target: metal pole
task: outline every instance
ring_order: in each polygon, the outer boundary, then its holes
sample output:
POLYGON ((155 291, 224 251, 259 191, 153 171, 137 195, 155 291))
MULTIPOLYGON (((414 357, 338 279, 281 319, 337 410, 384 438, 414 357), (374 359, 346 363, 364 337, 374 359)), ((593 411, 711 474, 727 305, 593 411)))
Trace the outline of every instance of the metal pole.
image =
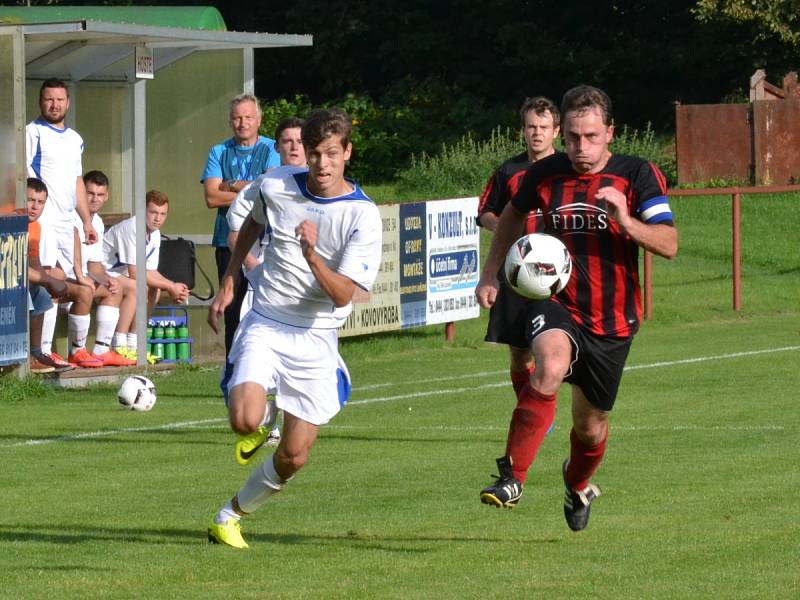
POLYGON ((243 49, 243 91, 247 93, 253 94, 255 93, 254 80, 254 51, 252 47, 247 47, 243 49))
POLYGON ((137 267, 136 290, 136 315, 135 319, 137 336, 137 366, 143 366, 147 364, 146 355, 147 290, 146 281, 146 223, 145 219, 146 207, 145 203, 146 187, 146 79, 138 79, 133 85, 134 99, 133 122, 134 136, 133 167, 134 183, 133 188, 136 231, 136 263, 137 267))
POLYGON ((455 335, 455 322, 447 322, 445 325, 445 342, 453 342, 455 335))
MULTIPOLYGON (((14 27, 12 49, 13 103, 15 170, 15 207, 22 208, 26 206, 26 184, 27 180, 25 132, 25 116, 26 94, 25 47, 24 36, 22 27, 14 27)), ((17 376, 23 378, 29 374, 29 361, 25 360, 17 370, 17 376)), ((26 342, 30 341, 30 311, 25 311, 25 336, 26 342)), ((28 286, 27 271, 28 259, 26 251, 25 256, 25 276, 26 286, 28 286)))
POLYGON ((644 317, 646 321, 652 318, 652 253, 646 250, 645 249, 644 256, 644 317))
POLYGON ((741 308, 741 299, 740 295, 741 275, 740 229, 740 194, 737 192, 732 194, 732 254, 733 282, 733 309, 738 312, 741 308))

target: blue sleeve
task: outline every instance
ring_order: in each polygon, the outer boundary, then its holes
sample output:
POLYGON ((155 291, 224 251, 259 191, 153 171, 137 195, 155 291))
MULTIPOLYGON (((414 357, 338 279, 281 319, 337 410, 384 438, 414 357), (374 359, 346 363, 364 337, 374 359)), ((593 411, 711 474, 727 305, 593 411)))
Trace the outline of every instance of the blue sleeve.
POLYGON ((267 169, 272 168, 280 166, 280 155, 275 148, 275 144, 271 140, 270 145, 270 150, 268 159, 267 164, 267 169))
POLYGON ((223 178, 222 169, 220 161, 220 156, 221 152, 220 145, 216 145, 211 148, 208 156, 207 163, 200 181, 202 183, 209 178, 223 178))

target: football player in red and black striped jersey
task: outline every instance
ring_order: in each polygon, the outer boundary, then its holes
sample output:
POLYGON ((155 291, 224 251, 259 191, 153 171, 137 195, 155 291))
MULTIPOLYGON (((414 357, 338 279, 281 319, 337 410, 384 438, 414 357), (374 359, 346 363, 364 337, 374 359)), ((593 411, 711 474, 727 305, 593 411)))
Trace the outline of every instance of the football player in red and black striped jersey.
MULTIPOLYGON (((532 164, 555 153, 554 142, 560 131, 560 112, 554 103, 546 97, 534 97, 524 100, 519 112, 522 131, 526 144, 526 151, 509 159, 500 165, 489 180, 479 200, 478 223, 491 231, 495 230, 499 217, 506 205, 517 192, 523 176, 532 164)), ((533 359, 530 348, 527 344, 517 347, 507 341, 501 332, 517 328, 516 319, 526 301, 515 293, 505 293, 491 309, 485 341, 508 344, 510 353, 510 376, 513 388, 518 397, 521 388, 529 380, 533 367, 533 359)), ((527 234, 536 231, 537 213, 530 212, 526 228, 527 234)), ((501 268, 499 275, 501 287, 505 287, 501 268)))
POLYGON ((480 305, 487 308, 495 303, 498 291, 497 272, 511 244, 522 234, 529 212, 541 211, 541 232, 558 237, 572 253, 573 274, 565 289, 549 300, 530 302, 525 307, 525 329, 519 332, 523 343, 531 346, 537 368, 521 391, 512 417, 505 456, 498 460, 500 479, 481 493, 482 501, 499 506, 513 506, 520 497, 524 480, 554 415, 557 392, 563 380, 571 384, 573 425, 570 435, 571 452, 563 467, 566 487, 564 510, 568 525, 573 530, 583 529, 588 523, 590 504, 601 492, 590 480, 602 461, 608 435, 608 416, 613 406, 627 355, 642 314, 637 260, 640 247, 668 259, 677 255, 678 235, 667 198, 665 178, 656 166, 640 158, 612 154, 608 146, 613 137, 610 100, 604 92, 591 86, 579 86, 566 92, 561 107, 566 153, 535 163, 526 172, 517 194, 502 212, 476 294, 480 305))

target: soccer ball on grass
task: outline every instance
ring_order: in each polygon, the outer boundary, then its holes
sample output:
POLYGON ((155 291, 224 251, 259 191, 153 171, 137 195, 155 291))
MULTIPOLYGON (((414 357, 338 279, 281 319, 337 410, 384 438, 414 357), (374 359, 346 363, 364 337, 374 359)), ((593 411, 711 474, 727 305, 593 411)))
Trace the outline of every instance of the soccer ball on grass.
POLYGON ((511 287, 522 296, 532 299, 546 299, 563 290, 568 283, 572 270, 572 263, 569 252, 560 240, 552 236, 544 234, 528 234, 517 240, 510 248, 505 261, 504 268, 506 279, 511 287))
POLYGON ((137 411, 147 411, 151 410, 156 402, 156 390, 152 381, 145 377, 137 375, 126 377, 118 391, 118 400, 120 405, 124 408, 137 411))

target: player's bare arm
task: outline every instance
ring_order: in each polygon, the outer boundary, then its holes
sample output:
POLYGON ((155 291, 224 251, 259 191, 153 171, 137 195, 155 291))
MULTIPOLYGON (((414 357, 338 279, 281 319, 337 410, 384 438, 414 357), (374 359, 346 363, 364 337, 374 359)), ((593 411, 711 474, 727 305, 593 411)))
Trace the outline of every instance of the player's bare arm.
POLYGON ((630 216, 627 205, 627 198, 618 190, 610 186, 599 189, 596 195, 597 199, 605 200, 608 205, 608 213, 618 224, 623 231, 640 246, 653 253, 668 259, 672 258, 677 254, 678 246, 678 233, 676 228, 669 225, 659 224, 647 224, 630 216))
POLYGON ((91 222, 92 218, 88 205, 85 185, 82 176, 78 176, 76 182, 76 211, 82 220, 86 243, 88 246, 98 242, 98 235, 91 222))
MULTIPOLYGON (((244 257, 243 265, 247 272, 251 270, 260 264, 260 260, 250 252, 244 257)), ((235 248, 239 235, 239 230, 235 231, 231 230, 228 235, 227 241, 229 249, 230 248, 232 252, 235 248)), ((242 226, 244 226, 249 219, 249 216, 242 226)))
POLYGON ((336 307, 346 306, 352 299, 357 287, 355 283, 349 278, 331 270, 315 250, 317 239, 317 230, 315 224, 308 220, 304 220, 295 228, 295 233, 300 242, 304 257, 321 288, 331 299, 336 307))
POLYGON ((177 303, 184 303, 188 298, 189 291, 187 286, 183 283, 169 280, 156 270, 146 270, 146 280, 148 287, 160 289, 166 291, 177 303))
POLYGON ((492 232, 495 232, 499 221, 499 217, 491 212, 487 212, 482 214, 478 218, 480 223, 483 227, 492 232))
POLYGON ((73 227, 73 245, 74 262, 73 269, 77 283, 94 288, 94 281, 90 278, 88 273, 84 273, 82 267, 83 263, 82 256, 82 251, 80 237, 77 228, 73 227))
POLYGON ((479 305, 484 308, 490 308, 494 303, 496 299, 499 283, 497 279, 497 273, 512 243, 521 236, 524 226, 527 214, 519 211, 509 202, 503 210, 494 233, 490 250, 482 271, 480 280, 475 292, 479 305))
MULTIPOLYGON (((145 270, 145 279, 146 283, 149 288, 164 290, 177 302, 182 303, 188 299, 188 289, 185 284, 169 280, 155 270, 145 270)), ((128 264, 128 277, 135 281, 137 278, 138 270, 136 265, 128 264)))
POLYGON ((68 300, 67 287, 64 280, 55 278, 49 275, 36 260, 35 264, 31 259, 28 266, 28 279, 30 284, 41 285, 56 299, 61 300, 68 300))
POLYGON ((224 314, 225 309, 230 305, 233 300, 235 287, 244 261, 250 249, 264 229, 264 225, 255 222, 248 216, 238 234, 227 269, 221 281, 219 289, 212 303, 209 307, 207 322, 214 332, 218 333, 219 320, 224 314))
POLYGON ((107 289, 112 294, 116 294, 120 289, 120 284, 116 278, 109 276, 103 264, 99 262, 90 261, 87 266, 88 276, 101 287, 107 289))

